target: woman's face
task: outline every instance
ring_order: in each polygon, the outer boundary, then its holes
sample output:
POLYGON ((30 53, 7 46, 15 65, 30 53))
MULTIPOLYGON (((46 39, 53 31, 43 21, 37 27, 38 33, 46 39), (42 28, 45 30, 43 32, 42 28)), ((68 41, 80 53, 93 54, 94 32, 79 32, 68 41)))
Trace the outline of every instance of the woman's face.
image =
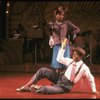
POLYGON ((64 17, 64 14, 56 14, 55 16, 57 21, 62 21, 64 17))

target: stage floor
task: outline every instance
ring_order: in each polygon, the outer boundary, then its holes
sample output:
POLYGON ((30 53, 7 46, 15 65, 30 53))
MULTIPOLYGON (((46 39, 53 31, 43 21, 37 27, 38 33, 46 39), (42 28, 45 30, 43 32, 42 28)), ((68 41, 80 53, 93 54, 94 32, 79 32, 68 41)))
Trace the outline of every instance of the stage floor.
MULTIPOLYGON (((63 99, 74 98, 72 99, 79 98, 81 99, 86 98, 93 99, 100 98, 100 96, 97 96, 93 94, 91 94, 91 91, 87 84, 84 84, 87 82, 82 80, 80 81, 75 85, 70 93, 60 94, 56 94, 48 95, 42 94, 31 92, 18 92, 17 93, 16 88, 20 87, 30 80, 30 79, 34 74, 35 73, 16 72, 0 72, 0 100, 1 98, 3 99, 7 99, 5 98, 10 99, 8 98, 13 99, 31 99, 29 98, 34 99, 63 99)), ((92 74, 94 75, 97 88, 98 91, 100 91, 100 74, 92 74)), ((51 82, 46 79, 42 79, 44 80, 41 80, 37 83, 39 84, 50 85, 51 82)))

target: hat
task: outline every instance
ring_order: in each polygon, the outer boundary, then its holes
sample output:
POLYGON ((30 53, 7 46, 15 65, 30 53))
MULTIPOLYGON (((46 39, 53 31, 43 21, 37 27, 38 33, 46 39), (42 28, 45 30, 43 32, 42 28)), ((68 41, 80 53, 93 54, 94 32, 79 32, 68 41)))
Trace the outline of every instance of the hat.
POLYGON ((61 4, 56 8, 55 13, 56 14, 65 14, 66 10, 67 12, 67 8, 64 8, 66 7, 62 4, 61 4))
POLYGON ((80 47, 76 47, 72 49, 75 51, 78 51, 81 55, 85 56, 86 53, 85 50, 80 47))
POLYGON ((61 11, 57 9, 56 11, 55 9, 55 15, 60 14, 64 14, 64 11, 61 11))

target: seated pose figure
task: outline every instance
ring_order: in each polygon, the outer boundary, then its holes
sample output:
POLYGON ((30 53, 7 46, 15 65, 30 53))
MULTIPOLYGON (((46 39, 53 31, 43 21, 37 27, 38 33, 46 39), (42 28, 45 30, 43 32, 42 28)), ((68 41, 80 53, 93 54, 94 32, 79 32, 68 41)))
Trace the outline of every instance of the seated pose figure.
POLYGON ((73 51, 73 55, 72 58, 65 57, 63 56, 65 51, 65 46, 66 46, 65 44, 67 40, 66 38, 62 43, 61 48, 60 48, 58 53, 57 60, 58 62, 63 64, 67 66, 68 67, 64 70, 66 71, 61 72, 60 75, 59 75, 52 70, 53 69, 42 67, 44 68, 40 68, 31 79, 30 81, 20 88, 15 89, 20 92, 27 91, 33 91, 33 90, 38 93, 49 94, 50 94, 67 93, 71 91, 71 90, 75 83, 76 84, 84 75, 85 77, 88 81, 89 83, 93 94, 99 95, 100 93, 96 90, 96 86, 93 75, 91 73, 88 67, 82 60, 83 56, 85 56, 86 52, 81 48, 79 47, 75 47, 73 51), (51 85, 45 85, 47 86, 43 85, 39 86, 35 84, 41 79, 43 78, 46 78, 55 84, 51 85))

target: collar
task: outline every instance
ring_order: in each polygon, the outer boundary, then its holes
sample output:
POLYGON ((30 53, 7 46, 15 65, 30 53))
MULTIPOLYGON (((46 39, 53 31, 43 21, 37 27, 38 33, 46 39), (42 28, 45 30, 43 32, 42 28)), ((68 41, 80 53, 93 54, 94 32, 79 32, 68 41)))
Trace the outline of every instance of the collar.
POLYGON ((57 26, 58 25, 61 25, 63 23, 61 22, 56 21, 57 26))
POLYGON ((83 61, 81 60, 75 63, 78 65, 79 65, 83 63, 83 61))

